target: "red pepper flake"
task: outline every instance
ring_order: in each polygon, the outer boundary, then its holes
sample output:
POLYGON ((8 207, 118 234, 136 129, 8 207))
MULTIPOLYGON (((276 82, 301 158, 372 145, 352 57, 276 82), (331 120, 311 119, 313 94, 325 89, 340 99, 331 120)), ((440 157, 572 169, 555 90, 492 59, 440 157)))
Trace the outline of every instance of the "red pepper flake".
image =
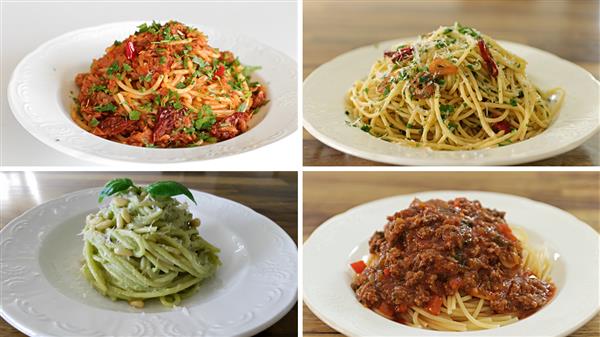
POLYGON ((135 48, 133 42, 130 41, 126 43, 125 48, 125 53, 126 57, 128 60, 132 60, 135 55, 135 48))
POLYGON ((366 265, 364 261, 360 260, 359 261, 352 263, 351 264, 352 269, 358 274, 361 274, 367 266, 366 265))
POLYGON ((225 71, 225 67, 223 65, 219 65, 218 69, 215 72, 215 76, 222 77, 224 75, 225 71))
POLYGON ((505 121, 501 121, 492 125, 492 129, 496 132, 504 131, 506 133, 504 134, 511 132, 512 130, 512 128, 509 122, 505 121))
POLYGON ((388 51, 384 52, 384 56, 390 57, 392 62, 395 62, 399 60, 409 59, 412 58, 413 54, 413 48, 409 46, 401 49, 398 51, 388 51))
POLYGON ((483 39, 479 39, 477 43, 480 51, 480 53, 486 64, 487 68, 488 71, 491 77, 496 78, 497 78, 498 74, 498 70, 497 66, 490 53, 483 39))

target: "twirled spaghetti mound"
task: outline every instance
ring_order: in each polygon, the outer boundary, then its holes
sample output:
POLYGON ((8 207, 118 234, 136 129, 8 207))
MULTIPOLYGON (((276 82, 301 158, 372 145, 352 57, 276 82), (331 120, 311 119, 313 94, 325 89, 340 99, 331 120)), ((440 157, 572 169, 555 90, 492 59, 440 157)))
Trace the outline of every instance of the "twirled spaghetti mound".
POLYGON ((207 242, 199 234, 200 219, 194 219, 187 209, 187 205, 169 196, 155 197, 143 188, 132 185, 125 190, 118 192, 108 205, 95 214, 88 215, 83 233, 84 243, 82 272, 86 278, 98 291, 114 300, 119 299, 128 301, 132 306, 142 308, 145 300, 157 298, 166 306, 178 305, 181 300, 195 291, 203 280, 213 276, 221 263, 217 255, 220 250, 207 242))
POLYGON ((552 299, 556 289, 550 278, 552 263, 543 249, 537 249, 528 244, 526 234, 508 226, 502 212, 484 207, 477 201, 470 201, 464 198, 457 198, 449 201, 435 200, 424 201, 414 200, 409 207, 390 216, 384 230, 375 232, 369 242, 370 256, 367 263, 361 260, 351 264, 356 273, 352 286, 360 303, 388 318, 410 326, 445 331, 463 331, 496 328, 516 321, 537 312, 552 299))
POLYGON ((546 129, 554 119, 562 102, 564 93, 559 87, 543 93, 530 81, 525 72, 527 64, 525 60, 507 51, 494 40, 471 28, 456 23, 452 26, 441 27, 412 43, 402 44, 384 53, 383 58, 376 61, 366 79, 355 82, 346 97, 346 108, 352 125, 386 141, 413 146, 424 146, 438 150, 468 150, 507 145, 533 137, 546 129), (558 101, 553 104, 548 104, 551 96, 558 101))
POLYGON ((117 41, 106 49, 106 54, 93 62, 89 72, 76 75, 75 81, 80 90, 72 110, 72 118, 82 128, 98 136, 125 144, 149 147, 180 147, 197 146, 229 139, 247 131, 250 118, 266 102, 266 91, 262 85, 250 80, 250 73, 259 67, 243 66, 232 52, 219 50, 210 46, 205 35, 197 30, 174 21, 162 25, 157 23, 139 25, 137 32, 123 41, 117 41))

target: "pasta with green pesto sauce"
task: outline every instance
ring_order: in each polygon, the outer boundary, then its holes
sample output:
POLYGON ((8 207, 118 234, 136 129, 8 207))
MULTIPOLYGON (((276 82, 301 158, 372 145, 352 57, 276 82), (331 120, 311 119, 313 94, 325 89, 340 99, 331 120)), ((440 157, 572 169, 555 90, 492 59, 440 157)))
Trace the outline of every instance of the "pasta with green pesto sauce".
POLYGON ((193 218, 186 205, 171 197, 153 197, 143 188, 134 186, 116 194, 109 204, 98 212, 87 216, 83 234, 84 242, 82 271, 87 280, 100 292, 114 300, 127 300, 131 306, 142 308, 145 300, 158 298, 163 305, 172 307, 179 304, 182 299, 192 294, 204 280, 213 276, 221 263, 218 256, 219 249, 209 243, 200 236, 198 230, 201 220, 193 218))

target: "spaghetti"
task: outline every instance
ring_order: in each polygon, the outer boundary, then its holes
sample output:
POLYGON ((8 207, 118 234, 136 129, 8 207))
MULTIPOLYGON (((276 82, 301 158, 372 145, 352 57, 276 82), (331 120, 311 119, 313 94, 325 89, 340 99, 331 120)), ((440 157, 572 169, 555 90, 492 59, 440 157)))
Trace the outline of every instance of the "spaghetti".
POLYGON ((553 265, 545 252, 528 245, 526 234, 523 230, 510 228, 504 220, 504 213, 484 208, 478 203, 459 198, 446 202, 439 200, 421 201, 415 200, 409 208, 389 217, 384 232, 376 232, 369 242, 371 254, 367 263, 359 261, 351 265, 357 274, 352 285, 360 302, 385 317, 410 326, 443 331, 463 331, 495 328, 512 323, 535 312, 550 301, 556 291, 549 274, 553 265))
POLYGON ((422 37, 414 43, 402 44, 384 53, 384 57, 377 60, 364 80, 356 81, 347 94, 345 103, 351 124, 383 140, 410 146, 424 146, 436 150, 472 150, 506 145, 531 138, 547 129, 555 117, 564 97, 564 91, 558 87, 545 92, 536 87, 527 77, 525 60, 507 51, 491 38, 480 33, 474 29, 456 23, 452 26, 442 27, 422 37))
POLYGON ((262 105, 267 104, 266 91, 260 83, 251 81, 251 73, 260 67, 243 66, 232 52, 219 50, 208 45, 207 37, 197 30, 174 21, 170 21, 163 25, 154 22, 150 25, 144 24, 140 25, 137 32, 123 41, 117 41, 106 49, 106 54, 93 62, 89 72, 78 74, 75 81, 80 90, 71 112, 72 119, 83 129, 103 138, 130 145, 149 147, 184 147, 204 145, 232 138, 246 131, 250 120, 262 105))
MULTIPOLYGON (((95 214, 88 215, 83 233, 84 242, 82 274, 102 294, 114 300, 127 300, 132 307, 143 308, 145 300, 156 298, 165 306, 175 306, 198 289, 203 280, 213 276, 221 263, 217 255, 219 250, 201 237, 197 231, 201 220, 193 218, 186 205, 168 196, 153 196, 149 190, 135 186, 125 186, 111 201, 108 205, 95 214)), ((156 188, 163 191, 171 185, 163 185, 156 188)))

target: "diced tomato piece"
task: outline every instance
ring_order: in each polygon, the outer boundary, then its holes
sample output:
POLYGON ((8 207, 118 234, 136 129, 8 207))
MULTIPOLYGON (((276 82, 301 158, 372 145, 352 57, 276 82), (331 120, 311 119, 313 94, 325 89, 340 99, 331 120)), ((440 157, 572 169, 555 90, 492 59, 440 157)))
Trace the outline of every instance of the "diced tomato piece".
POLYGON ((358 261, 350 264, 352 268, 357 274, 361 274, 367 266, 365 262, 361 260, 358 261))
POLYGON ((462 282, 461 278, 459 277, 458 277, 451 279, 449 282, 450 288, 454 290, 457 290, 460 286, 462 282))
POLYGON ((498 225, 498 229, 504 236, 513 241, 515 241, 518 239, 513 235, 512 231, 509 226, 505 223, 501 223, 498 225))
POLYGON ((437 296, 434 296, 430 302, 428 304, 426 309, 431 313, 434 315, 439 315, 441 310, 441 306, 443 302, 441 297, 437 296))
POLYGON ((377 309, 380 313, 387 317, 393 318, 394 316, 394 311, 392 307, 386 303, 384 302, 382 302, 380 306, 377 309))
POLYGON ((407 311, 408 307, 404 304, 400 304, 400 305, 395 306, 395 311, 399 313, 405 313, 407 311))

